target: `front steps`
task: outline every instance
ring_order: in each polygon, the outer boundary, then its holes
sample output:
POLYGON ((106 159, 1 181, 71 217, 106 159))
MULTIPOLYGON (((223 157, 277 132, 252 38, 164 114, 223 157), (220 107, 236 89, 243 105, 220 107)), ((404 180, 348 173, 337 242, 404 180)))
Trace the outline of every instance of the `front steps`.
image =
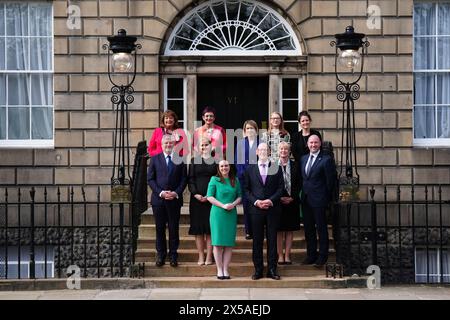
MULTIPOLYGON (((294 239, 291 257, 293 265, 278 265, 278 271, 282 278, 278 281, 267 278, 263 278, 256 281, 251 279, 254 269, 252 261, 252 241, 244 238, 242 207, 238 206, 238 225, 236 246, 233 250, 232 261, 230 265, 230 272, 231 280, 217 280, 216 275, 216 265, 197 265, 198 256, 194 236, 188 235, 189 225, 189 213, 188 204, 182 207, 180 222, 180 244, 178 252, 178 258, 179 266, 175 268, 170 266, 168 258, 165 265, 161 267, 155 267, 156 252, 155 245, 155 228, 151 207, 142 216, 142 222, 139 228, 139 235, 136 256, 136 264, 145 264, 145 278, 151 281, 154 287, 167 288, 173 287, 194 288, 332 288, 357 287, 365 284, 365 280, 352 278, 334 279, 325 277, 325 269, 301 265, 301 261, 306 257, 306 244, 303 229, 294 233, 294 239)), ((334 243, 330 238, 330 249, 329 262, 333 264, 335 260, 334 243)), ((331 227, 329 227, 329 236, 332 236, 331 227)))

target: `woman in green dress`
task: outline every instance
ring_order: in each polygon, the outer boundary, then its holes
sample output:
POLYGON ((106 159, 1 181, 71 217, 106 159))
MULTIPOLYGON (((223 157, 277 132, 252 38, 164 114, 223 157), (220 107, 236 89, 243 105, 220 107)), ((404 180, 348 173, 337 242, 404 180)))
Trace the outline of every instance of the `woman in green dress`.
POLYGON ((238 178, 236 179, 234 172, 230 170, 230 165, 228 161, 223 160, 218 163, 218 171, 216 176, 212 177, 209 183, 206 197, 212 205, 210 217, 211 240, 213 248, 213 252, 217 267, 217 278, 221 280, 230 279, 228 269, 231 259, 232 253, 232 249, 235 245, 237 222, 237 212, 236 207, 241 201, 241 189, 238 178))

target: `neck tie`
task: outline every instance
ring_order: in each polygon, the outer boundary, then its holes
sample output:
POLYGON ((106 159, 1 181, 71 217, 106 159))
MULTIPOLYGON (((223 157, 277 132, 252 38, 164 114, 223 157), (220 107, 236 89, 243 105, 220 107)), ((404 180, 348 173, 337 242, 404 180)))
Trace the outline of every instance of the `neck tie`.
POLYGON ((261 177, 264 185, 266 182, 267 175, 266 170, 266 164, 261 164, 262 170, 261 177))
POLYGON ((310 157, 306 170, 307 177, 308 176, 309 176, 312 165, 313 164, 314 156, 315 155, 311 154, 310 157))
POLYGON ((172 160, 171 162, 171 157, 169 154, 167 157, 167 164, 169 176, 171 174, 173 170, 173 165, 174 167, 172 160))

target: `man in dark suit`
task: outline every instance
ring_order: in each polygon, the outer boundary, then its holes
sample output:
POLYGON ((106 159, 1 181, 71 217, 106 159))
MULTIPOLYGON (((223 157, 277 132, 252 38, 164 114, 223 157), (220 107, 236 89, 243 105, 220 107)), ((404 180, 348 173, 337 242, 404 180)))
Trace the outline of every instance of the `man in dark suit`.
POLYGON ((167 253, 166 236, 166 224, 168 224, 169 232, 169 249, 170 265, 174 267, 178 265, 177 259, 178 257, 177 252, 179 244, 179 224, 181 207, 183 204, 182 194, 187 184, 187 172, 186 165, 181 157, 172 152, 176 141, 172 135, 164 135, 162 139, 162 144, 163 152, 158 154, 152 158, 149 165, 147 178, 148 184, 152 190, 151 202, 156 228, 156 247, 157 253, 156 266, 164 266, 167 253))
POLYGON ((284 183, 281 168, 275 163, 270 163, 268 156, 269 148, 266 143, 261 143, 257 149, 258 160, 257 164, 250 165, 245 172, 245 190, 247 198, 250 203, 250 212, 253 235, 253 261, 255 269, 255 273, 252 277, 253 280, 257 280, 263 277, 263 254, 264 232, 266 226, 267 251, 268 271, 266 276, 276 280, 281 279, 277 272, 277 234, 281 213, 280 199, 284 190, 284 183))
POLYGON ((336 168, 333 159, 328 155, 321 153, 321 139, 316 135, 311 135, 308 140, 308 146, 310 153, 302 157, 300 164, 302 180, 302 206, 304 219, 305 235, 307 246, 307 256, 303 263, 306 264, 313 264, 318 267, 322 266, 327 262, 329 245, 328 236, 328 228, 326 218, 326 209, 332 198, 333 190, 336 178, 336 168), (319 253, 317 253, 317 230, 319 237, 319 253))

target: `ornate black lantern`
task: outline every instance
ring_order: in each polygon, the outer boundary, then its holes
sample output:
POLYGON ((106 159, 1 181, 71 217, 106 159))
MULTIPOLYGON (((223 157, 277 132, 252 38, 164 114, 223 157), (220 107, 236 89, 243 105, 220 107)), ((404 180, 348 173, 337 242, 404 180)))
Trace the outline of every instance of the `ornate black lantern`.
POLYGON ((111 100, 116 109, 114 140, 114 153, 113 170, 111 180, 111 203, 127 203, 131 202, 131 190, 130 185, 131 177, 129 169, 130 160, 129 143, 129 128, 128 105, 134 101, 133 95, 134 90, 132 86, 136 76, 136 69, 137 49, 141 49, 141 45, 135 43, 138 38, 131 36, 127 36, 125 29, 120 29, 117 35, 113 36, 107 38, 109 43, 103 45, 103 49, 108 51, 108 77, 113 86, 111 89, 112 95, 111 100), (127 83, 116 83, 113 77, 115 74, 126 75, 127 83))
POLYGON ((340 186, 339 194, 340 200, 347 200, 358 199, 359 179, 359 175, 357 169, 356 144, 354 103, 360 96, 358 83, 362 75, 364 63, 364 56, 367 55, 367 48, 370 44, 367 40, 363 40, 365 34, 359 33, 355 33, 353 26, 347 26, 345 33, 335 34, 336 40, 329 44, 336 47, 335 62, 335 73, 337 81, 336 92, 337 90, 337 99, 342 102, 342 128, 341 145, 339 182, 340 186), (338 71, 338 65, 342 66, 347 72, 351 71, 352 81, 343 81, 338 71))

